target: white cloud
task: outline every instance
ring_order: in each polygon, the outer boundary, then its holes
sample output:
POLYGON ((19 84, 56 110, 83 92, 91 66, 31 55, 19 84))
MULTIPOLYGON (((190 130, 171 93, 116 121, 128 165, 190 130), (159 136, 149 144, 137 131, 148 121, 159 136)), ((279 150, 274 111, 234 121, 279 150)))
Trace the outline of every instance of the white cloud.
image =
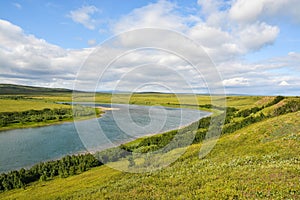
POLYGON ((290 84, 289 83, 285 81, 281 81, 279 84, 279 86, 289 86, 290 84))
MULTIPOLYGON (((188 37, 200 43, 215 63, 224 78, 223 84, 227 87, 228 93, 275 94, 286 91, 296 95, 296 88, 300 88, 299 70, 300 52, 291 52, 285 56, 278 57, 256 63, 241 61, 242 56, 250 52, 257 51, 267 45, 272 45, 276 40, 281 29, 277 24, 269 25, 266 16, 279 16, 284 7, 293 12, 285 15, 296 16, 291 5, 292 0, 285 3, 281 0, 272 3, 267 0, 249 2, 240 0, 226 2, 219 0, 199 0, 198 12, 188 15, 183 15, 180 8, 174 3, 162 0, 136 9, 121 18, 111 25, 111 32, 116 33, 132 29, 149 27, 170 29, 184 33, 188 37), (240 11, 245 9, 250 14, 244 15, 240 11)), ((4 20, 0 20, 0 82, 30 83, 34 80, 44 86, 67 87, 71 88, 77 72, 81 65, 93 50, 93 48, 72 50, 64 49, 49 43, 32 35, 25 34, 21 28, 4 20)), ((167 52, 142 50, 132 52, 118 59, 112 68, 106 72, 101 88, 108 90, 113 88, 121 77, 136 66, 152 63, 154 68, 149 65, 128 75, 122 86, 134 87, 144 82, 149 81, 155 82, 159 79, 166 84, 185 92, 181 82, 176 82, 175 73, 188 78, 188 83, 199 89, 198 92, 205 88, 201 76, 188 64, 177 56, 167 52)), ((141 44, 148 46, 168 43, 176 49, 184 51, 192 58, 195 54, 195 49, 185 49, 185 45, 180 45, 176 37, 166 37, 166 35, 151 35, 152 41, 145 41, 145 38, 149 38, 149 32, 145 31, 143 35, 132 35, 128 37, 123 37, 120 44, 131 47, 137 47, 141 44)), ((103 59, 97 56, 89 57, 91 66, 83 71, 84 76, 77 80, 90 88, 94 86, 98 75, 103 71, 107 61, 114 53, 119 51, 114 45, 103 47, 103 59)), ((99 11, 96 7, 88 6, 70 12, 69 16, 76 22, 81 24, 90 29, 96 29, 96 22, 91 16, 99 11)), ((88 44, 92 46, 96 44, 96 40, 88 40, 88 44)))
POLYGON ((94 39, 89 39, 91 40, 87 40, 89 41, 87 42, 89 46, 95 46, 97 43, 98 42, 94 39))
POLYGON ((178 12, 175 12, 177 7, 176 4, 163 0, 161 0, 156 3, 151 3, 143 7, 135 9, 128 14, 124 16, 113 25, 112 29, 114 33, 118 33, 132 29, 141 28, 158 28, 171 29, 179 31, 182 31, 186 29, 185 21, 186 19, 178 14, 178 12))
POLYGON ((299 54, 293 52, 286 56, 280 57, 275 57, 271 59, 267 60, 262 60, 257 63, 254 63, 237 60, 235 61, 233 60, 221 63, 217 66, 219 70, 224 78, 223 84, 227 87, 226 91, 229 93, 242 94, 257 94, 264 95, 268 94, 275 95, 279 94, 284 95, 299 95, 300 82, 299 69, 300 57, 296 58, 299 54), (291 54, 295 58, 294 62, 291 58, 291 54))
POLYGON ((22 5, 18 3, 15 2, 11 4, 18 9, 22 9, 22 5))
POLYGON ((279 33, 279 28, 275 26, 271 26, 265 23, 257 23, 249 25, 240 31, 237 35, 239 38, 242 45, 245 49, 245 53, 246 52, 250 50, 257 50, 261 48, 266 45, 272 44, 275 40, 277 37, 279 33))
POLYGON ((299 17, 300 17, 299 8, 300 10, 299 0, 275 0, 277 1, 271 0, 237 0, 233 2, 233 3, 231 8, 229 12, 230 18, 241 23, 245 23, 254 22, 262 18, 267 17, 280 17, 283 15, 287 16, 291 18, 291 20, 300 22, 299 17))
POLYGON ((97 21, 90 16, 94 14, 94 13, 99 12, 99 9, 94 6, 84 6, 76 10, 70 11, 69 15, 67 16, 69 17, 75 22, 81 24, 87 28, 91 30, 94 30, 95 28, 96 22, 97 21))
POLYGON ((277 68, 281 67, 282 68, 288 69, 292 74, 300 72, 300 52, 289 52, 287 55, 273 58, 269 60, 269 63, 271 63, 278 66, 277 68))
POLYGON ((300 62, 300 52, 289 52, 287 57, 285 58, 291 61, 293 61, 300 62))
POLYGON ((74 79, 78 68, 79 68, 82 61, 91 51, 83 49, 79 51, 75 50, 66 50, 55 45, 49 44, 45 40, 36 38, 35 36, 25 34, 21 28, 4 20, 0 20, 0 81, 3 82, 11 82, 28 84, 32 85, 34 83, 47 86, 51 83, 56 85, 58 87, 71 87, 73 83, 69 81, 74 79), (59 85, 66 82, 67 79, 69 85, 59 85), (56 78, 55 83, 53 83, 53 78, 56 78))
MULTIPOLYGON (((149 27, 156 28, 169 29, 181 32, 185 34, 192 39, 198 42, 209 54, 214 61, 217 62, 235 58, 246 53, 258 50, 267 45, 272 45, 275 41, 280 31, 279 27, 270 25, 265 22, 244 23, 240 24, 233 21, 230 17, 230 3, 219 0, 199 0, 198 3, 205 16, 205 20, 202 19, 201 14, 197 14, 186 16, 181 15, 179 9, 176 4, 166 1, 159 1, 134 10, 127 15, 124 16, 112 26, 112 30, 116 33, 133 29, 149 27)), ((136 37, 131 42, 139 43, 144 39, 141 37, 136 37)))
POLYGON ((203 23, 198 23, 198 24, 190 28, 190 30, 186 33, 195 40, 199 41, 198 42, 206 47, 220 48, 220 44, 224 44, 228 42, 228 41, 232 41, 233 38, 232 37, 229 33, 224 31, 219 28, 207 26, 207 24, 203 23))
POLYGON ((241 86, 249 86, 249 82, 247 81, 250 81, 246 78, 242 77, 237 77, 235 78, 227 79, 223 80, 223 84, 226 86, 232 87, 241 86))
POLYGON ((202 13, 205 15, 211 15, 213 13, 219 12, 219 8, 222 7, 226 6, 226 1, 220 0, 198 0, 197 2, 198 4, 201 8, 202 13))
POLYGON ((264 0, 250 0, 252 1, 246 0, 239 0, 235 2, 231 8, 229 14, 231 18, 240 22, 254 22, 256 21, 258 16, 262 13, 264 6, 264 4, 267 2, 264 0))

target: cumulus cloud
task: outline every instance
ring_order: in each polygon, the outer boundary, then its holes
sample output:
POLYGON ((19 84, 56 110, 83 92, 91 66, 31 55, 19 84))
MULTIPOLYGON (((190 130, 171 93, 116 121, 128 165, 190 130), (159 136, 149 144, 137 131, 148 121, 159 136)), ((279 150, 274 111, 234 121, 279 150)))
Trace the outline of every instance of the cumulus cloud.
POLYGON ((231 18, 240 22, 251 22, 256 21, 259 15, 263 12, 264 4, 266 4, 267 1, 263 0, 250 0, 252 1, 244 0, 239 0, 234 3, 229 12, 229 14, 231 18))
POLYGON ((279 86, 289 86, 290 84, 289 83, 285 81, 281 81, 279 84, 279 86))
POLYGON ((225 2, 221 0, 198 0, 197 2, 201 7, 201 11, 206 15, 211 15, 209 14, 214 13, 219 11, 219 7, 220 7, 225 4, 225 2))
MULTIPOLYGON (((198 0, 201 12, 193 14, 193 17, 180 15, 175 4, 168 2, 162 1, 137 9, 120 19, 116 25, 115 32, 127 30, 133 28, 154 27, 171 29, 185 33, 189 37, 198 42, 205 50, 216 64, 224 79, 224 84, 231 93, 246 93, 243 91, 248 91, 255 94, 264 94, 268 92, 272 93, 276 91, 276 85, 282 72, 287 69, 287 64, 283 60, 290 62, 292 56, 296 60, 297 56, 294 52, 280 61, 262 61, 259 63, 248 63, 242 62, 239 58, 247 53, 257 51, 275 42, 280 32, 279 26, 268 24, 268 20, 265 21, 266 16, 273 17, 280 17, 284 7, 292 9, 293 1, 279 1, 270 6, 270 1, 242 1, 198 0), (159 21, 154 17, 152 22, 147 16, 159 16, 159 21), (264 14, 265 7, 268 7, 268 11, 264 14), (241 14, 249 12, 244 16, 241 14), (172 19, 167 17, 172 15, 172 19), (261 87, 263 85, 267 87, 261 87)), ((131 39, 129 43, 142 43, 143 37, 136 37, 131 39)), ((293 74, 288 74, 293 83, 297 84, 298 79, 293 74)), ((293 64, 289 63, 289 68, 295 68, 297 60, 293 64)))
POLYGON ((201 44, 206 47, 215 48, 219 48, 220 46, 220 44, 225 44, 233 40, 232 36, 227 32, 224 31, 220 28, 208 26, 207 24, 203 23, 198 23, 198 24, 189 29, 190 30, 186 33, 195 40, 196 40, 201 44))
MULTIPOLYGON (((229 93, 275 94, 283 88, 292 95, 298 92, 294 88, 300 88, 299 70, 300 52, 291 52, 287 55, 254 63, 242 61, 241 58, 248 53, 257 51, 276 42, 280 29, 279 25, 268 23, 267 17, 279 17, 283 12, 283 8, 291 11, 284 16, 294 17, 300 14, 294 11, 298 5, 292 6, 295 0, 282 1, 256 0, 251 1, 239 0, 232 1, 214 0, 198 0, 197 11, 187 15, 180 12, 182 8, 172 2, 161 0, 135 9, 114 22, 111 26, 111 33, 117 33, 138 28, 160 28, 178 31, 200 44, 214 62, 224 78, 223 83, 229 93)), ((142 34, 123 37, 115 44, 103 46, 101 57, 91 54, 95 48, 77 49, 65 49, 47 42, 32 35, 25 34, 21 28, 4 20, 0 20, 0 82, 6 82, 25 83, 34 81, 39 85, 71 88, 75 79, 85 87, 81 89, 94 89, 96 80, 102 75, 101 83, 98 88, 102 90, 111 90, 116 87, 123 76, 122 90, 139 86, 146 82, 157 83, 159 79, 162 84, 175 88, 182 93, 187 90, 189 85, 198 92, 205 92, 205 82, 201 73, 208 73, 204 67, 200 73, 179 56, 166 51, 143 49, 129 52, 125 55, 121 55, 120 49, 116 48, 119 44, 134 49, 142 44, 148 47, 168 45, 185 53, 188 57, 193 58, 197 54, 196 49, 189 49, 179 43, 178 39, 175 37, 152 33, 146 31, 142 34), (78 77, 76 73, 85 61, 89 62, 90 66, 82 71, 83 76, 78 77), (107 60, 114 59, 113 55, 120 55, 110 68, 106 70, 107 60), (183 77, 187 81, 186 88, 181 81, 175 81, 183 77), (149 41, 145 41, 145 38, 153 38, 149 41)), ((96 21, 91 17, 100 10, 93 6, 85 6, 70 12, 68 16, 74 21, 92 30, 96 28, 96 21)), ((88 45, 92 46, 96 44, 96 40, 88 40, 88 45)), ((202 57, 197 57, 198 61, 201 62, 202 57)), ((153 85, 146 87, 154 89, 153 85)))
POLYGON ((272 59, 263 60, 254 63, 237 60, 233 61, 229 61, 219 64, 217 67, 222 74, 224 79, 223 83, 226 87, 226 91, 229 93, 240 94, 258 94, 262 95, 269 94, 275 95, 279 94, 284 95, 298 95, 300 86, 299 67, 300 59, 297 60, 297 53, 293 52, 285 56, 270 58, 272 59), (291 54, 293 55, 295 60, 291 60, 291 54))
POLYGON ((176 4, 163 0, 161 0, 156 3, 151 3, 143 7, 135 9, 128 14, 120 18, 117 22, 113 24, 112 29, 113 33, 117 33, 130 30, 131 29, 151 27, 152 28, 160 28, 171 29, 179 31, 184 31, 187 27, 185 23, 186 18, 182 16, 176 11, 177 7, 176 4))
POLYGON ((244 47, 246 52, 250 50, 257 50, 261 48, 266 45, 272 44, 275 40, 277 37, 279 33, 279 28, 275 26, 271 26, 266 24, 267 23, 256 23, 250 25, 246 27, 238 33, 238 34, 242 47, 244 47))
POLYGON ((45 40, 36 38, 34 35, 28 35, 19 27, 10 23, 10 22, 4 20, 0 20, 0 66, 1 64, 0 73, 0 78, 1 82, 5 82, 14 80, 17 84, 20 79, 31 85, 34 84, 41 85, 56 82, 56 87, 70 87, 72 83, 68 82, 68 85, 59 85, 67 80, 74 79, 76 72, 82 61, 82 58, 91 52, 88 50, 66 50, 58 46, 47 43, 45 40))
POLYGON ((276 18, 283 15, 290 17, 290 19, 296 21, 300 22, 299 20, 300 14, 295 10, 299 11, 300 7, 299 2, 298 0, 275 0, 277 1, 271 0, 236 0, 232 5, 231 10, 230 8, 229 14, 230 18, 241 23, 245 23, 254 22, 260 19, 262 19, 268 17, 276 18))
POLYGON ((113 89, 127 91, 131 91, 137 87, 143 89, 145 83, 155 82, 157 86, 161 85, 171 87, 174 91, 181 92, 191 92, 191 88, 204 86, 203 82, 198 71, 194 69, 188 62, 178 56, 167 51, 149 48, 135 48, 131 49, 125 46, 119 45, 118 40, 117 39, 104 46, 103 46, 92 53, 85 62, 84 69, 83 67, 77 77, 77 81, 79 89, 83 90, 91 86, 95 89, 97 81, 101 81, 98 88, 100 90, 111 90, 113 89), (183 87, 186 85, 193 85, 190 87, 183 87))
MULTIPOLYGON (((239 23, 234 21, 231 16, 230 3, 219 0, 198 0, 199 8, 202 12, 202 14, 197 13, 186 16, 180 14, 179 9, 175 3, 161 0, 156 3, 152 3, 146 6, 134 10, 127 15, 123 16, 118 22, 113 25, 113 32, 117 33, 137 28, 145 28, 147 27, 169 29, 181 32, 185 34, 192 39, 198 42, 208 53, 212 58, 216 62, 229 59, 254 51, 258 50, 267 45, 272 45, 276 39, 280 31, 279 27, 270 25, 265 22, 256 21, 247 23, 239 23), (203 21, 203 14, 205 19, 203 21)), ((252 4, 249 9, 252 9, 256 10, 255 4, 252 4)), ((143 38, 136 38, 136 41, 143 38)), ((233 5, 238 4, 236 1, 233 5)))
POLYGON ((91 17, 94 13, 99 12, 99 9, 94 6, 84 6, 76 10, 70 11, 71 12, 67 15, 75 22, 81 24, 85 27, 91 30, 95 30, 96 20, 91 17))
POLYGON ((237 77, 235 78, 227 79, 223 80, 223 84, 226 86, 232 87, 236 87, 239 86, 237 87, 244 86, 249 86, 249 83, 247 78, 241 77, 237 77))

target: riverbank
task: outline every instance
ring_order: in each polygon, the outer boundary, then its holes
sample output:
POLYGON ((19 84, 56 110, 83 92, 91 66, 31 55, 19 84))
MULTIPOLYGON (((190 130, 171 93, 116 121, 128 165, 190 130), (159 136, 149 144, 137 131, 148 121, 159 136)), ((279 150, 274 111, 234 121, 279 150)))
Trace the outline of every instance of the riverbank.
MULTIPOLYGON (((248 124, 239 127, 233 133, 229 130, 220 137, 215 147, 205 158, 199 159, 199 151, 203 146, 202 140, 206 137, 203 129, 208 129, 210 120, 202 120, 199 124, 195 139, 179 159, 164 169, 155 172, 135 174, 118 172, 105 166, 95 167, 84 173, 64 179, 55 176, 51 177, 51 169, 49 173, 42 171, 39 181, 25 185, 24 188, 0 193, 1 199, 23 199, 29 196, 36 200, 48 194, 51 198, 80 199, 87 196, 94 199, 98 199, 104 196, 111 199, 134 198, 136 191, 131 188, 139 188, 138 195, 146 199, 150 192, 144 191, 145 185, 152 190, 154 181, 156 183, 154 188, 161 197, 167 193, 175 196, 179 194, 173 191, 179 191, 186 196, 191 198, 196 197, 190 193, 191 188, 197 188, 196 192, 204 198, 222 198, 230 197, 235 198, 236 196, 258 198, 262 196, 269 198, 285 198, 298 199, 299 186, 294 184, 298 177, 297 171, 299 164, 297 160, 299 153, 298 133, 299 129, 299 111, 289 110, 284 113, 277 112, 279 107, 286 108, 289 102, 285 101, 269 107, 264 106, 262 110, 252 109, 252 115, 242 118, 251 119, 254 114, 259 117, 261 113, 270 112, 270 108, 278 115, 266 117, 258 121, 253 120, 248 124), (212 185, 222 193, 211 192, 212 184, 216 176, 222 178, 212 185), (242 187, 233 187, 233 185, 240 185, 241 177, 244 177, 242 187), (57 188, 61 188, 62 193, 57 192, 57 188), (124 187, 120 195, 120 186, 124 187), (164 178, 170 176, 172 180, 164 178), (166 188, 165 184, 171 186, 166 188)), ((121 146, 121 150, 127 150, 128 154, 122 156, 115 160, 121 151, 108 151, 106 159, 112 159, 116 166, 127 166, 132 169, 145 169, 151 164, 134 156, 134 153, 148 153, 162 148, 172 140, 175 133, 171 132, 140 139, 121 146)), ((178 146, 174 146, 167 152, 154 154, 157 165, 164 162, 166 158, 165 153, 173 157, 179 150, 182 139, 188 138, 188 131, 178 139, 178 146)), ((240 114, 248 110, 234 110, 227 110, 227 126, 236 124, 236 119, 240 118, 240 114)), ((74 174, 74 166, 66 169, 67 175, 74 174)), ((61 162, 68 163, 70 159, 61 159, 61 162)))
MULTIPOLYGON (((126 173, 104 166, 96 167, 81 174, 66 178, 53 177, 53 180, 32 182, 24 188, 17 189, 0 193, 0 199, 40 199, 44 198, 51 199, 133 199, 137 197, 141 199, 148 199, 150 194, 158 198, 167 198, 179 199, 183 197, 190 199, 198 198, 203 199, 292 199, 299 199, 299 184, 294 184, 299 181, 299 161, 299 143, 296 138, 299 128, 299 112, 285 115, 263 121, 231 134, 221 137, 212 152, 203 159, 199 159, 199 151, 204 143, 199 143, 191 145, 183 156, 171 165, 161 170, 150 173, 126 173), (281 132, 281 136, 274 134, 274 131, 281 132), (259 142, 267 138, 269 142, 259 142)), ((118 164, 128 165, 128 160, 118 161, 118 164)))
POLYGON ((38 122, 27 123, 25 124, 18 123, 3 127, 0 127, 0 133, 4 131, 19 129, 33 128, 49 126, 53 125, 57 125, 61 124, 74 122, 74 120, 78 121, 87 120, 94 118, 98 118, 102 116, 105 112, 105 110, 100 108, 101 107, 97 107, 96 110, 96 116, 95 115, 85 116, 76 117, 76 119, 73 118, 75 117, 69 118, 57 119, 53 120, 38 122))
POLYGON ((107 107, 99 106, 94 107, 102 110, 105 111, 118 110, 120 109, 118 108, 107 107))
MULTIPOLYGON (((4 170, 17 169, 21 167, 28 166, 45 160, 54 159, 66 155, 70 155, 88 149, 90 152, 94 150, 100 150, 112 147, 108 141, 112 141, 115 145, 132 141, 136 138, 145 136, 157 129, 150 128, 134 129, 134 125, 131 120, 135 122, 139 120, 140 125, 147 125, 149 121, 149 111, 152 107, 144 106, 132 106, 131 113, 131 118, 127 117, 126 112, 125 105, 113 105, 112 107, 120 107, 119 113, 122 118, 122 122, 128 129, 126 134, 123 129, 119 128, 114 119, 112 111, 107 111, 101 118, 81 121, 78 124, 68 123, 56 126, 43 127, 34 129, 11 130, 0 134, 0 149, 5 152, 0 158, 0 163, 10 160, 5 165, 1 166, 4 170), (99 124, 104 132, 105 130, 105 136, 96 131, 99 124), (129 126, 131 123, 133 126, 129 126), (80 126, 78 130, 78 125, 80 126)), ((161 120, 156 120, 161 118, 161 112, 157 111, 152 113, 151 118, 164 124, 164 127, 157 130, 156 134, 179 128, 180 122, 182 120, 182 125, 188 125, 192 122, 197 121, 199 117, 206 114, 199 111, 194 111, 187 109, 182 110, 178 109, 166 109, 159 107, 163 111, 168 112, 168 116, 173 116, 165 123, 161 120), (185 118, 181 120, 182 112, 186 113, 185 118), (200 114, 193 115, 195 112, 200 114)), ((111 107, 106 105, 102 105, 105 107, 111 107)))

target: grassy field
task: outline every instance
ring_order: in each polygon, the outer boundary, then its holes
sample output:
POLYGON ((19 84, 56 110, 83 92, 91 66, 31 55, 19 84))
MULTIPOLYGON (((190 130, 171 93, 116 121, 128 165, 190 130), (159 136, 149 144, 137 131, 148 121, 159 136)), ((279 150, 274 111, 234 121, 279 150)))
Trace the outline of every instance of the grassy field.
MULTIPOLYGON (((20 113, 25 111, 36 110, 42 111, 44 109, 68 109, 72 111, 72 106, 58 103, 56 103, 60 101, 54 101, 50 98, 34 98, 30 95, 22 96, 14 96, 0 95, 0 114, 8 112, 13 113, 20 113)), ((14 123, 4 126, 0 126, 0 131, 2 131, 20 128, 38 127, 42 126, 46 126, 66 122, 73 121, 72 112, 70 116, 59 119, 58 115, 56 119, 46 120, 42 120, 39 122, 33 122, 35 121, 30 122, 14 123)), ((91 117, 100 116, 103 112, 99 107, 95 112, 96 115, 76 117, 76 120, 90 119, 91 117)), ((62 96, 69 95, 65 93, 56 97, 58 98, 62 96)))
MULTIPOLYGON (((70 90, 33 87, 23 86, 18 85, 0 84, 0 112, 15 111, 21 111, 29 109, 35 109, 40 110, 46 108, 60 107, 61 105, 54 103, 57 102, 71 102, 73 95, 70 90), (1 98, 9 96, 15 97, 15 95, 33 99, 31 99, 12 101, 6 101, 1 98)), ((193 108, 199 105, 211 104, 211 97, 207 95, 197 95, 177 94, 149 93, 118 94, 100 93, 93 94, 91 93, 78 93, 76 92, 74 96, 80 96, 75 100, 80 101, 86 101, 102 103, 125 103, 145 105, 159 105, 175 107, 186 105, 188 105, 193 108)), ((226 98, 227 106, 231 106, 239 108, 245 108, 253 106, 255 104, 262 104, 272 100, 275 97, 249 96, 232 96, 226 98)), ((218 97, 212 97, 217 102, 218 97)))
POLYGON ((21 95, 19 94, 26 95, 30 94, 53 93, 70 93, 73 91, 66 89, 58 88, 54 88, 36 87, 23 85, 5 84, 0 83, 0 94, 8 95, 21 95))
MULTIPOLYGON (((197 110, 199 105, 206 105, 212 103, 210 96, 197 95, 196 98, 192 95, 184 95, 164 94, 117 94, 113 95, 104 93, 97 93, 94 99, 91 95, 84 94, 84 98, 77 99, 77 101, 87 101, 92 102, 95 100, 96 103, 126 103, 142 105, 157 105, 173 107, 190 107, 197 110)), ((47 95, 30 95, 22 96, 25 98, 23 99, 14 100, 10 99, 1 99, 2 96, 0 94, 0 112, 9 112, 31 110, 29 109, 41 110, 45 108, 64 108, 71 107, 68 105, 58 104, 55 102, 72 102, 72 98, 71 94, 67 93, 50 93, 47 95)), ((240 109, 244 109, 250 107, 254 105, 260 105, 264 103, 272 101, 275 97, 247 96, 235 96, 231 97, 227 97, 226 102, 227 106, 234 107, 240 109)))
POLYGON ((48 100, 42 100, 44 101, 34 99, 30 99, 22 100, 24 99, 19 100, 5 99, 0 99, 0 112, 17 112, 29 110, 33 109, 34 110, 41 110, 45 108, 51 108, 49 109, 58 108, 70 108, 70 106, 61 104, 58 104, 48 100))
MULTIPOLYGON (((83 102, 81 101, 89 102, 104 103, 126 103, 141 105, 149 105, 147 106, 156 105, 172 107, 177 107, 206 110, 209 111, 210 109, 204 106, 212 104, 211 96, 197 95, 198 96, 182 94, 178 95, 170 94, 144 93, 138 94, 117 94, 97 93, 94 98, 93 94, 81 93, 75 101, 83 102)), ((58 93, 50 93, 46 94, 44 93, 40 94, 34 93, 25 94, 17 96, 7 95, 0 95, 0 112, 18 112, 32 110, 42 110, 46 108, 52 109, 59 108, 71 108, 71 106, 57 103, 58 102, 72 102, 72 94, 68 92, 62 92, 58 93)), ((268 102, 275 98, 273 97, 226 97, 227 106, 235 107, 239 109, 243 109, 261 102, 268 102)), ((59 120, 53 120, 36 123, 25 123, 27 124, 20 123, 12 124, 5 127, 0 127, 0 130, 7 130, 19 128, 37 127, 60 123, 68 121, 72 121, 72 117, 67 119, 59 120)), ((214 97, 216 101, 218 101, 218 97, 214 97)))
MULTIPOLYGON (((293 100, 299 102, 299 98, 293 97, 288 97, 276 104, 265 107, 252 115, 254 117, 261 115, 271 116, 251 125, 221 137, 213 150, 205 158, 199 159, 198 154, 203 143, 194 144, 188 147, 187 152, 174 163, 164 169, 150 173, 133 174, 118 171, 105 166, 97 167, 81 174, 65 178, 55 178, 49 181, 41 181, 32 183, 24 189, 16 189, 0 193, 0 199, 286 199, 300 199, 300 120, 300 111, 278 116, 272 115, 275 110, 293 100)), ((125 94, 117 94, 112 96, 111 94, 97 93, 95 99, 98 103, 127 103, 143 105, 159 105, 175 107, 182 105, 195 109, 204 109, 200 106, 211 104, 211 97, 198 95, 196 101, 189 95, 158 94, 154 93, 129 95, 125 94)), ((28 94, 17 100, 5 99, 5 96, 0 96, 0 112, 10 112, 23 111, 32 109, 41 110, 45 108, 58 108, 71 106, 54 103, 58 102, 68 102, 72 101, 71 93, 58 93, 28 94)), ((268 104, 273 101, 276 97, 232 96, 226 98, 228 106, 243 110, 268 104)), ((121 160, 111 164, 116 166, 123 165, 128 166, 128 159, 121 160)), ((243 117, 234 116, 228 125, 243 121, 243 117)), ((182 149, 174 149, 167 153, 172 156, 177 154, 182 149)), ((92 96, 85 98, 79 97, 77 101, 93 101, 92 96)), ((139 143, 143 138, 132 142, 132 144, 139 143)), ((167 155, 158 155, 156 157, 167 158, 167 155)))
POLYGON ((198 155, 201 143, 190 146, 185 154, 173 164, 157 172, 140 174, 123 173, 104 166, 98 167, 82 174, 64 179, 58 178, 51 181, 35 183, 25 189, 17 189, 0 194, 0 199, 150 199, 265 199, 300 199, 300 154, 300 125, 299 121, 300 111, 273 118, 251 125, 232 134, 221 137, 212 152, 203 159, 199 159, 198 155))
MULTIPOLYGON (((86 93, 78 96, 81 96, 75 100, 79 101, 103 103, 126 103, 142 105, 158 105, 174 107, 183 106, 187 104, 194 108, 199 105, 212 104, 211 97, 206 95, 197 95, 177 94, 179 95, 171 94, 140 93, 132 94, 116 94, 100 93, 96 93, 95 95, 86 93)), ((237 107, 241 109, 250 107, 256 104, 259 105, 268 102, 272 101, 275 97, 251 96, 231 96, 226 98, 226 102, 227 106, 237 107)), ((57 102, 72 102, 72 95, 68 93, 62 93, 60 94, 39 95, 35 95, 29 96, 38 100, 57 102)), ((218 103, 218 97, 214 97, 214 102, 218 103)))

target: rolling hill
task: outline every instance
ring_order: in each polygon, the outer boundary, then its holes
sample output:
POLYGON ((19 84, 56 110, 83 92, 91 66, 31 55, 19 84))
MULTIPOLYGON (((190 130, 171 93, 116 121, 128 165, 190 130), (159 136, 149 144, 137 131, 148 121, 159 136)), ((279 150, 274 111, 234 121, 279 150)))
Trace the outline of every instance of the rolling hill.
POLYGON ((20 85, 8 84, 0 84, 0 93, 1 95, 6 94, 4 95, 17 94, 32 94, 51 93, 63 93, 61 92, 71 93, 72 91, 73 90, 58 88, 53 88, 37 87, 20 85))
MULTIPOLYGON (((158 171, 143 173, 128 173, 115 170, 105 166, 96 167, 84 173, 66 178, 57 178, 47 181, 40 181, 30 184, 24 189, 16 189, 0 193, 0 199, 300 199, 300 193, 300 123, 299 98, 286 98, 272 105, 266 101, 263 108, 247 118, 255 117, 263 113, 267 116, 273 115, 262 120, 241 128, 231 133, 230 132, 221 136, 213 150, 205 158, 199 159, 199 151, 203 142, 191 144, 185 154, 172 164, 158 171), (286 109, 290 102, 297 102, 297 111, 291 111, 281 114, 282 108, 286 109)), ((249 108, 238 111, 231 123, 238 123, 244 118, 238 117, 247 112, 249 108)), ((128 159, 121 159, 113 164, 118 165, 128 163, 128 159)), ((174 156, 180 149, 176 148, 167 153, 174 156)), ((261 104, 261 100, 257 103, 261 104)))

